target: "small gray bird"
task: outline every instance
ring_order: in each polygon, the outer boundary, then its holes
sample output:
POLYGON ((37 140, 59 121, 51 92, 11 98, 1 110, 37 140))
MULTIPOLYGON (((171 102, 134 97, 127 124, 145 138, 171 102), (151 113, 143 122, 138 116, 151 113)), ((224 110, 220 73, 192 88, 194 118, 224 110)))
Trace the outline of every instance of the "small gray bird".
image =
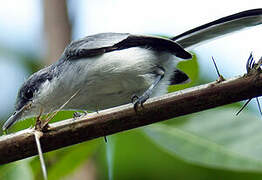
POLYGON ((180 60, 192 59, 191 54, 184 49, 237 30, 261 24, 262 22, 262 9, 253 9, 228 16, 195 28, 170 39, 160 37, 140 35, 134 35, 126 33, 105 33, 88 36, 84 38, 70 43, 65 49, 59 60, 55 63, 33 74, 29 78, 22 86, 18 93, 15 109, 15 113, 6 121, 2 128, 5 130, 9 128, 18 120, 37 116, 42 109, 44 114, 56 111, 63 105, 74 95, 75 95, 63 108, 63 110, 87 110, 92 111, 104 109, 128 103, 133 99, 134 107, 141 105, 150 97, 161 95, 167 92, 168 85, 185 83, 189 81, 189 77, 183 72, 175 67, 180 60))

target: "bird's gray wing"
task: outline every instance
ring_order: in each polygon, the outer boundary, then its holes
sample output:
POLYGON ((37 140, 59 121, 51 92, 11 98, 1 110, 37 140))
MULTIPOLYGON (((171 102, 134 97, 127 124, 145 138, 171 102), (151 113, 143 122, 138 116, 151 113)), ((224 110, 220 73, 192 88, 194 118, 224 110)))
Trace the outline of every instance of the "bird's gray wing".
POLYGON ((259 9, 255 9, 244 11, 239 13, 224 17, 219 19, 187 31, 179 35, 172 38, 170 38, 179 44, 184 48, 188 48, 192 46, 198 45, 203 42, 209 40, 216 38, 229 33, 249 27, 255 26, 261 24, 262 24, 262 10, 261 8, 259 9))
POLYGON ((88 57, 96 56, 105 53, 113 51, 125 49, 133 47, 142 47, 156 50, 161 51, 166 51, 171 53, 178 57, 185 59, 189 59, 192 58, 191 54, 184 50, 182 47, 172 40, 160 37, 150 36, 138 35, 134 35, 126 33, 102 33, 100 34, 92 35, 76 41, 70 43, 65 50, 63 55, 65 56, 67 60, 71 60, 88 57))

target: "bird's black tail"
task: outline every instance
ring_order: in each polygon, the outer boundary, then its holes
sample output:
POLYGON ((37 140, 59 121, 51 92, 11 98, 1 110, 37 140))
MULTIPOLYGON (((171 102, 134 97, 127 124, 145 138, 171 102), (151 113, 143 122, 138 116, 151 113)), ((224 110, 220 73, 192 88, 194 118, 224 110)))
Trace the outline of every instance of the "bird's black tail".
POLYGON ((241 12, 228 16, 219 19, 192 29, 172 38, 170 38, 179 44, 184 48, 189 48, 189 47, 197 45, 205 41, 213 39, 224 35, 229 33, 249 27, 255 26, 261 24, 262 24, 262 8, 258 9, 254 9, 241 12))

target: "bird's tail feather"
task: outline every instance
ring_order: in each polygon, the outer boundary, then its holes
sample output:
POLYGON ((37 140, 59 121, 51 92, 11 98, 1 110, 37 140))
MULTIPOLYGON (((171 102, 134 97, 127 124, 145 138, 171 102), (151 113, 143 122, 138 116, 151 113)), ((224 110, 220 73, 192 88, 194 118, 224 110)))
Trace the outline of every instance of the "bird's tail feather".
POLYGON ((219 19, 192 29, 172 38, 170 38, 179 44, 184 48, 187 48, 198 45, 203 42, 206 41, 222 36, 226 34, 246 28, 262 24, 262 8, 259 9, 254 9, 241 12, 228 16, 219 19))

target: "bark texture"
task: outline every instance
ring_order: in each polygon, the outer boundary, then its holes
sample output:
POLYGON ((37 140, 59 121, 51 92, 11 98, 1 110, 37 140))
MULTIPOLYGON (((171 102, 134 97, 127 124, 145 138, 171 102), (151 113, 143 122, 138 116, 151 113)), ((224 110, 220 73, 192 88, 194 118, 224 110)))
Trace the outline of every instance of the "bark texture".
MULTIPOLYGON (((85 141, 123 131, 139 127, 166 120, 172 118, 201 111, 208 109, 235 102, 248 99, 262 95, 262 73, 258 72, 221 82, 215 82, 164 95, 160 97, 149 99, 144 105, 144 110, 140 107, 137 113, 134 110, 132 104, 125 105, 101 111, 98 113, 93 113, 89 114, 85 117, 76 120, 70 119, 51 124, 49 129, 44 133, 40 140, 44 152, 46 152, 85 141)), ((37 151, 34 138, 33 129, 28 129, 16 133, 0 137, 0 164, 6 163, 29 157, 37 154, 37 151)))

